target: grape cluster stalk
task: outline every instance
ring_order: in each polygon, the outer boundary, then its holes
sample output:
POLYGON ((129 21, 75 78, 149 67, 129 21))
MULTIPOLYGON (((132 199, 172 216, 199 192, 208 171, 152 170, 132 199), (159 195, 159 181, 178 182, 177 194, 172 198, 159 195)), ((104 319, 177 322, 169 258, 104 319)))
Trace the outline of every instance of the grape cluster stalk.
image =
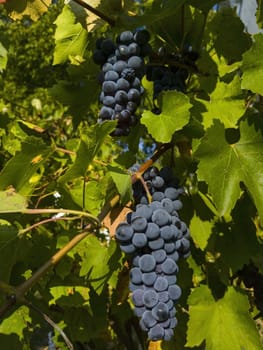
POLYGON ((122 32, 117 38, 115 42, 108 38, 102 38, 97 40, 96 45, 96 49, 93 55, 93 61, 101 66, 101 73, 99 80, 102 90, 98 99, 102 105, 99 114, 98 122, 100 123, 106 120, 117 120, 117 128, 113 131, 112 136, 128 136, 131 126, 135 125, 136 121, 135 113, 140 103, 141 96, 144 91, 141 80, 145 73, 145 65, 144 58, 150 54, 152 49, 149 43, 150 36, 148 30, 140 30, 135 32, 127 31, 122 32))
POLYGON ((120 223, 116 230, 116 237, 122 251, 131 256, 132 265, 130 271, 130 277, 129 288, 131 292, 131 298, 134 305, 134 314, 140 318, 139 324, 142 330, 147 332, 149 339, 153 341, 162 340, 172 340, 177 322, 175 305, 178 301, 182 293, 181 289, 177 282, 177 276, 179 269, 177 263, 180 257, 187 258, 190 253, 189 231, 186 224, 180 218, 178 212, 183 207, 179 197, 184 192, 178 185, 170 168, 164 168, 159 171, 156 167, 151 167, 142 175, 148 190, 148 194, 141 182, 136 182, 134 186, 135 210, 126 216, 126 221, 120 223), (147 200, 151 195, 151 201, 147 200))

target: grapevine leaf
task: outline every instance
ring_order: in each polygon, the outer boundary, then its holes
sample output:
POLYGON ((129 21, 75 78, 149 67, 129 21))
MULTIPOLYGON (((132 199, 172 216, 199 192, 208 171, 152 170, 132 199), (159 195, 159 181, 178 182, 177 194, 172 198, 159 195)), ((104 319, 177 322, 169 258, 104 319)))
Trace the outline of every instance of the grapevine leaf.
POLYGON ((29 194, 37 183, 41 176, 40 174, 37 174, 38 169, 40 168, 51 152, 51 148, 50 148, 40 140, 34 137, 28 137, 21 145, 21 151, 17 152, 14 157, 10 159, 0 173, 0 189, 4 190, 9 187, 13 187, 16 191, 23 195, 29 194))
MULTIPOLYGON (((13 265, 16 261, 16 252, 18 248, 18 246, 16 238, 18 233, 16 228, 13 226, 8 222, 4 220, 0 220, 0 265, 6 267, 3 269, 1 269, 0 274, 0 280, 4 281, 9 282, 9 279, 13 265), (8 266, 6 263, 8 260, 8 266)), ((2 199, 1 198, 1 203, 4 203, 2 199)))
POLYGON ((131 199, 132 193, 131 182, 131 178, 129 174, 120 168, 118 167, 108 166, 109 175, 111 176, 117 188, 119 195, 120 193, 122 203, 126 203, 131 199))
POLYGON ((190 318, 188 324, 187 343, 186 345, 191 347, 200 345, 205 340, 207 350, 222 350, 229 349, 236 350, 245 349, 258 350, 262 349, 258 332, 254 322, 250 316, 248 311, 250 307, 246 296, 238 292, 232 287, 228 288, 223 298, 216 301, 207 286, 201 286, 193 290, 188 300, 190 318))
POLYGON ((244 52, 250 48, 251 42, 250 35, 246 33, 244 29, 244 25, 240 18, 236 14, 236 10, 231 8, 225 8, 218 12, 217 13, 209 24, 207 29, 213 39, 214 46, 219 57, 223 56, 230 64, 234 61, 240 61, 244 52), (227 38, 229 40, 224 40, 227 38))
POLYGON ((70 185, 69 192, 73 200, 78 206, 82 208, 84 203, 84 209, 90 213, 94 215, 98 215, 103 204, 104 203, 107 190, 108 181, 106 178, 99 181, 90 180, 83 185, 83 179, 77 179, 70 185), (84 194, 84 202, 83 200, 83 196, 84 194), (83 192, 84 188, 85 190, 83 194, 83 192))
POLYGON ((162 111, 161 115, 157 115, 148 110, 144 112, 141 119, 141 123, 147 127, 148 131, 157 142, 167 143, 170 142, 175 131, 181 130, 189 121, 190 114, 189 110, 192 106, 187 96, 180 92, 170 91, 163 94, 161 103, 162 111))
POLYGON ((114 130, 117 122, 104 122, 104 123, 96 125, 90 128, 82 130, 80 143, 77 151, 76 158, 73 164, 64 175, 59 179, 63 183, 78 177, 85 176, 88 167, 100 149, 104 141, 108 134, 114 130))
POLYGON ((28 322, 32 321, 29 315, 29 309, 25 306, 21 306, 14 312, 8 317, 7 317, 1 322, 0 327, 0 334, 2 335, 4 334, 9 335, 13 333, 17 334, 22 341, 23 337, 23 330, 28 326, 28 322))
POLYGON ((11 188, 5 191, 0 191, 0 202, 1 204, 0 209, 0 213, 3 212, 7 213, 16 212, 21 212, 26 209, 27 205, 27 201, 25 197, 24 197, 18 193, 17 193, 11 188))
POLYGON ((85 276, 96 292, 96 293, 100 294, 103 290, 104 286, 110 278, 113 273, 116 269, 118 260, 116 259, 119 257, 116 253, 117 246, 115 241, 111 241, 110 248, 104 245, 94 236, 90 235, 85 241, 82 248, 84 248, 81 252, 82 258, 83 260, 80 271, 80 276, 85 276), (114 259, 114 255, 118 256, 114 259))
POLYGON ((3 46, 1 42, 0 43, 0 72, 1 72, 5 69, 7 62, 7 51, 4 46, 3 46))
POLYGON ((54 65, 64 63, 68 60, 69 56, 74 56, 78 55, 83 56, 87 43, 87 31, 82 27, 80 23, 75 23, 76 18, 68 5, 65 5, 62 12, 58 17, 55 22, 56 26, 55 39, 56 44, 53 63, 54 65))
POLYGON ((226 142, 224 127, 220 121, 215 120, 213 126, 208 129, 206 134, 194 155, 200 160, 198 167, 198 174, 199 180, 203 180, 207 182, 212 197, 218 210, 219 215, 229 214, 241 192, 239 182, 243 181, 251 195, 259 212, 260 217, 263 220, 263 163, 263 156, 262 152, 263 142, 261 133, 255 130, 255 125, 247 121, 240 122, 240 140, 232 145, 226 142))
POLYGON ((190 224, 190 228, 191 236, 196 245, 196 246, 200 247, 200 249, 204 250, 207 244, 209 238, 212 233, 212 231, 213 223, 209 221, 205 220, 203 220, 195 214, 192 219, 190 224))
POLYGON ((202 113, 203 119, 203 123, 206 128, 210 127, 213 123, 213 119, 220 119, 224 124, 226 128, 231 128, 235 127, 237 122, 244 113, 245 111, 245 107, 244 102, 242 98, 242 93, 240 83, 240 79, 237 75, 230 83, 218 82, 215 90, 211 93, 209 101, 201 100, 197 100, 204 104, 206 111, 202 113))
POLYGON ((263 95, 263 64, 262 60, 263 52, 263 34, 261 33, 254 36, 254 41, 251 48, 243 55, 243 60, 241 68, 243 72, 241 88, 245 89, 250 90, 255 93, 263 95))

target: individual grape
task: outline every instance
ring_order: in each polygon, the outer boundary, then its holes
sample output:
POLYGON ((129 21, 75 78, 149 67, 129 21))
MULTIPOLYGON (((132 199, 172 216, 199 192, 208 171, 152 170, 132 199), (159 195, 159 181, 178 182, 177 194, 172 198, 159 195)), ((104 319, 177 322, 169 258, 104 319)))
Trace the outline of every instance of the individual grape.
POLYGON ((163 209, 158 209, 154 211, 152 217, 152 221, 158 225, 159 227, 167 225, 171 223, 171 216, 163 209))
POLYGON ((134 40, 140 45, 145 45, 150 39, 150 35, 148 31, 146 30, 141 30, 137 31, 134 35, 134 40))
POLYGON ((128 59, 128 67, 129 67, 136 70, 141 69, 144 65, 142 58, 138 56, 133 56, 128 59))
POLYGON ((175 244, 172 242, 168 243, 165 243, 164 245, 164 249, 167 254, 172 254, 175 250, 175 244))
POLYGON ((105 73, 109 71, 113 71, 113 65, 107 62, 102 66, 102 71, 105 73))
POLYGON ((172 285, 176 283, 177 281, 177 276, 175 275, 165 275, 166 280, 168 281, 168 285, 172 285))
POLYGON ((164 335, 163 339, 166 341, 168 341, 172 340, 172 339, 174 335, 173 329, 169 328, 164 330, 164 335))
POLYGON ((171 200, 175 200, 177 199, 179 194, 177 190, 178 189, 176 189, 172 187, 169 187, 165 189, 164 193, 165 197, 171 199, 171 200))
POLYGON ((172 225, 167 225, 160 228, 160 235, 163 239, 167 241, 167 240, 171 240, 174 236, 173 232, 172 225))
POLYGON ((129 284, 129 290, 132 292, 139 289, 143 289, 144 288, 143 284, 135 284, 130 281, 129 284))
POLYGON ((146 307, 151 309, 157 304, 159 300, 159 296, 157 292, 152 289, 148 289, 150 290, 145 291, 143 296, 143 300, 144 304, 146 307))
POLYGON ((144 306, 143 295, 144 297, 144 290, 142 289, 137 289, 133 291, 132 296, 132 300, 135 306, 140 307, 144 306))
POLYGON ((162 269, 165 274, 170 275, 175 273, 178 272, 178 267, 177 265, 172 259, 168 258, 162 263, 162 269))
POLYGON ((167 257, 171 258, 173 261, 177 262, 179 258, 179 253, 176 251, 172 252, 174 253, 167 254, 167 257))
POLYGON ((135 252, 136 251, 136 247, 132 244, 122 244, 121 242, 120 246, 121 250, 125 253, 127 254, 131 254, 135 252))
POLYGON ((170 214, 172 214, 172 213, 174 209, 175 211, 173 202, 172 200, 168 198, 164 198, 161 202, 163 208, 170 214))
POLYGON ((165 183, 162 177, 158 176, 157 175, 154 179, 153 177, 152 183, 155 188, 159 188, 158 189, 163 187, 165 183))
POLYGON ((147 228, 147 221, 144 217, 138 216, 134 216, 136 217, 132 218, 131 225, 134 230, 134 231, 141 232, 145 232, 147 228))
POLYGON ((117 113, 119 113, 123 111, 123 105, 117 104, 115 104, 114 111, 117 113))
POLYGON ((134 113, 135 112, 137 108, 137 104, 136 103, 132 101, 128 101, 126 107, 131 113, 134 113))
POLYGON ((147 238, 145 234, 143 233, 134 233, 132 240, 133 245, 137 248, 144 248, 142 247, 146 246, 147 242, 147 238))
POLYGON ((141 82, 139 78, 135 77, 131 85, 131 87, 136 89, 139 90, 141 89, 141 82))
POLYGON ((131 88, 128 92, 128 99, 129 101, 138 102, 140 98, 140 93, 137 89, 131 88))
POLYGON ((178 322, 176 317, 172 317, 170 320, 170 326, 171 328, 175 328, 176 327, 178 322))
POLYGON ((182 209, 183 206, 181 201, 179 200, 174 200, 173 202, 174 210, 178 211, 178 210, 182 209))
POLYGON ((150 272, 154 270, 156 264, 155 260, 152 255, 148 254, 144 254, 144 255, 140 257, 139 262, 139 266, 143 273, 144 272, 150 272))
POLYGON ((102 90, 105 94, 114 95, 117 89, 117 86, 115 82, 111 81, 104 81, 102 85, 102 90))
POLYGON ((141 270, 137 267, 133 267, 130 271, 130 281, 134 284, 141 284, 142 282, 142 274, 141 270))
POLYGON ((151 217, 153 212, 151 208, 147 205, 137 205, 136 208, 136 215, 144 217, 147 221, 151 220, 151 217))
POLYGON ((154 284, 154 288, 157 292, 161 292, 167 290, 168 286, 168 282, 165 277, 159 276, 158 276, 154 284))
MULTIPOLYGON (((154 211, 158 209, 161 209, 162 207, 162 206, 160 202, 156 200, 153 200, 150 205, 151 209, 154 211)), ((154 194, 157 193, 156 191, 154 194)), ((163 192, 158 192, 161 193, 163 192)))
POLYGON ((144 331, 146 332, 150 330, 149 329, 148 326, 147 328, 142 319, 142 318, 141 318, 139 322, 140 328, 144 331))
POLYGON ((130 84, 127 80, 123 78, 119 78, 117 81, 117 86, 118 90, 122 90, 127 91, 130 89, 130 84))
POLYGON ((168 292, 169 291, 162 291, 164 292, 159 292, 158 294, 159 302, 161 302, 166 303, 170 298, 168 292))
POLYGON ((113 64, 113 70, 120 74, 121 74, 124 69, 127 68, 127 64, 126 62, 122 60, 118 60, 117 62, 113 64))
MULTIPOLYGON (((118 52, 120 57, 124 59, 127 59, 130 55, 129 50, 127 45, 119 45, 118 48, 118 52)), ((116 55, 117 57, 119 56, 117 55, 116 55)))
POLYGON ((175 307, 173 308, 170 310, 169 309, 169 314, 170 318, 174 317, 176 315, 176 311, 175 307))
POLYGON ((139 261, 140 257, 141 256, 137 255, 133 257, 132 263, 134 267, 139 267, 139 261))
POLYGON ((148 273, 144 273, 142 274, 142 278, 143 284, 145 284, 147 286, 152 286, 154 283, 157 277, 157 274, 154 272, 146 272, 148 273))
POLYGON ((132 32, 130 31, 125 31, 121 33, 119 37, 119 41, 124 44, 126 44, 126 45, 130 43, 134 40, 134 36, 132 32))
POLYGON ((158 340, 163 339, 165 333, 163 328, 157 324, 158 325, 156 325, 149 330, 148 335, 149 339, 153 340, 154 341, 158 340))
POLYGON ((148 246, 153 250, 158 250, 164 247, 164 240, 162 238, 158 238, 154 240, 148 242, 148 246))
POLYGON ((157 264, 158 263, 162 263, 166 258, 167 257, 166 252, 164 249, 160 249, 153 251, 152 254, 157 264))
MULTIPOLYGON (((164 193, 159 191, 155 191, 157 192, 154 192, 152 196, 152 200, 155 201, 161 202, 164 198, 164 193)), ((161 205, 160 206, 161 208, 161 205)))
POLYGON ((153 240, 159 238, 160 232, 159 226, 154 223, 150 222, 149 222, 147 226, 147 228, 145 232, 146 235, 149 240, 153 240))
MULTIPOLYGON (((118 90, 115 95, 115 99, 116 103, 121 104, 126 104, 126 103, 128 100, 128 96, 126 91, 122 90, 118 90)), ((117 88, 117 85, 116 86, 117 88)))
POLYGON ((177 285, 170 285, 168 289, 168 292, 171 299, 175 301, 179 299, 182 293, 181 288, 177 285))
POLYGON ((100 118, 104 119, 102 120, 111 119, 112 115, 114 114, 114 110, 111 108, 104 106, 101 109, 99 114, 100 118))
POLYGON ((116 230, 115 236, 117 237, 115 238, 121 242, 125 242, 129 241, 133 237, 134 231, 131 225, 130 225, 127 223, 123 222, 119 224, 116 230))
POLYGON ((110 39, 104 39, 101 43, 101 44, 100 48, 107 58, 110 54, 114 53, 115 49, 115 45, 113 41, 110 39))
POLYGON ((130 122, 131 114, 127 109, 122 110, 117 116, 116 114, 116 119, 121 123, 128 123, 130 122))
POLYGON ((152 310, 152 314, 155 319, 160 322, 166 321, 169 317, 169 310, 166 303, 159 302, 156 306, 154 306, 152 310))
POLYGON ((146 309, 143 305, 142 307, 135 307, 134 310, 134 314, 138 317, 142 317, 143 313, 147 310, 146 309))
POLYGON ((129 55, 132 56, 140 56, 140 52, 141 52, 139 45, 137 43, 133 42, 134 43, 129 44, 128 49, 129 55))
POLYGON ((117 58, 115 54, 110 55, 107 59, 107 62, 113 65, 117 62, 117 58))
POLYGON ((155 318, 153 316, 151 311, 147 310, 146 310, 142 316, 142 321, 144 324, 146 328, 150 329, 157 324, 157 322, 155 318))
POLYGON ((93 54, 93 59, 94 63, 101 65, 105 63, 107 59, 106 55, 100 50, 95 50, 93 54))
MULTIPOLYGON (((119 79, 119 75, 116 71, 112 70, 110 70, 106 72, 104 76, 104 78, 107 82, 107 80, 112 81, 117 81, 119 79)), ((118 89, 118 84, 117 87, 118 89)))
POLYGON ((160 322, 157 323, 161 326, 161 327, 165 329, 169 327, 170 325, 170 319, 168 318, 167 320, 160 322))
POLYGON ((104 106, 108 107, 112 107, 110 108, 114 107, 115 103, 115 98, 112 96, 106 96, 103 98, 103 102, 104 106))
POLYGON ((174 308, 174 302, 170 299, 165 303, 167 306, 168 310, 170 310, 174 308))

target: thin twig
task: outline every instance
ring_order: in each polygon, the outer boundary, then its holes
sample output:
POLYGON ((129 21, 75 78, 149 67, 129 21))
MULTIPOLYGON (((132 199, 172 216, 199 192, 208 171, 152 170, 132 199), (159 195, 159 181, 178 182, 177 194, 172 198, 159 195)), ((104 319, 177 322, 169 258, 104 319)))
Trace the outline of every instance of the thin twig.
POLYGON ((81 6, 85 8, 108 23, 112 26, 116 25, 115 24, 115 20, 106 15, 100 11, 94 8, 93 7, 82 0, 72 0, 77 3, 81 6))
POLYGON ((18 236, 19 236, 24 234, 30 231, 39 226, 50 222, 65 221, 70 221, 74 220, 79 219, 79 216, 75 216, 77 217, 55 217, 43 220, 36 223, 24 229, 20 230, 19 229, 18 236))
POLYGON ((45 321, 49 324, 56 330, 57 330, 64 340, 67 346, 70 350, 74 350, 73 344, 72 344, 67 336, 64 332, 50 317, 37 307, 30 302, 26 302, 25 305, 35 311, 43 317, 45 321))

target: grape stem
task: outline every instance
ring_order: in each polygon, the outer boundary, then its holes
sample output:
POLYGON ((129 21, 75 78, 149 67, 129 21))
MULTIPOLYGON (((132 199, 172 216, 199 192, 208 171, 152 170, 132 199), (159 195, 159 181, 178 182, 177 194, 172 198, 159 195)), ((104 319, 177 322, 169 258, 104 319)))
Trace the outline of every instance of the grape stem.
POLYGON ((79 3, 78 4, 94 14, 99 17, 112 26, 115 26, 115 20, 104 14, 100 11, 94 8, 93 7, 82 0, 72 0, 77 3, 79 3))

